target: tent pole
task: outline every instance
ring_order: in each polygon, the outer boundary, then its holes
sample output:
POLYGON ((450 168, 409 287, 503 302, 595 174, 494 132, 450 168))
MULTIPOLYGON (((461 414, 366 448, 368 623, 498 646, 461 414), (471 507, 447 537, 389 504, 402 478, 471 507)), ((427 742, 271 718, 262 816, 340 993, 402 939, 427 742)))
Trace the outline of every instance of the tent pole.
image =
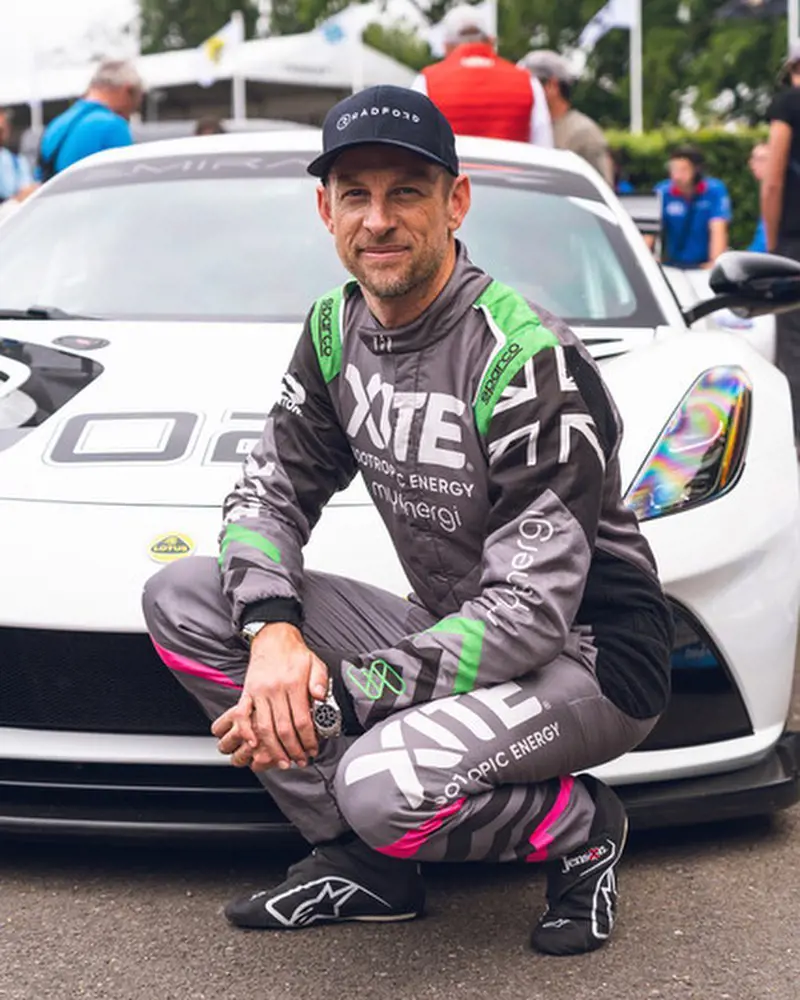
POLYGON ((247 118, 246 95, 246 79, 238 73, 234 73, 231 80, 232 97, 232 119, 235 121, 242 121, 247 118))

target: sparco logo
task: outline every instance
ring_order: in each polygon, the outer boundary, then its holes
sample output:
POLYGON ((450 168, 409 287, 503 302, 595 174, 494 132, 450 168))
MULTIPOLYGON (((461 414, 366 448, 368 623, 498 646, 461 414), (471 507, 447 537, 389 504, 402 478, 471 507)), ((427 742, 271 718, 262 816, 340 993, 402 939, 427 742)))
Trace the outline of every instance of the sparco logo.
POLYGON ((601 846, 591 847, 582 854, 571 857, 566 857, 562 858, 562 872, 566 873, 575 868, 591 862, 601 861, 609 852, 609 847, 605 845, 599 845, 601 846))
POLYGON ((388 115, 394 118, 419 123, 421 119, 419 115, 397 107, 381 106, 371 106, 352 113, 346 113, 340 116, 336 123, 337 130, 341 131, 360 118, 378 117, 379 116, 388 115))
POLYGON ((508 345, 499 357, 490 371, 489 375, 482 391, 480 399, 482 403, 488 403, 503 373, 508 367, 512 360, 520 353, 522 349, 518 343, 513 343, 508 345))
POLYGON ((320 342, 319 347, 320 353, 324 358, 329 358, 332 353, 332 326, 333 298, 327 298, 321 303, 320 310, 320 342))

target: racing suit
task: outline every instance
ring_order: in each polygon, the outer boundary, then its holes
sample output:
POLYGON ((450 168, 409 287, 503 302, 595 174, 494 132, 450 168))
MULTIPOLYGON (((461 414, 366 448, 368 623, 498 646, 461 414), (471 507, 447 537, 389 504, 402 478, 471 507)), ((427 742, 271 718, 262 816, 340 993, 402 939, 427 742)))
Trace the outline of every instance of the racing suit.
POLYGON ((372 316, 355 281, 320 298, 310 312, 283 383, 283 391, 225 506, 219 563, 199 556, 176 562, 150 579, 145 591, 145 617, 160 657, 213 718, 236 702, 245 675, 249 653, 237 630, 249 620, 298 623, 309 646, 327 662, 350 723, 342 736, 322 742, 312 766, 258 775, 283 811, 312 843, 333 839, 350 828, 377 851, 418 860, 542 860, 563 855, 586 842, 594 811, 591 797, 570 775, 613 758, 635 747, 653 727, 667 700, 672 624, 648 545, 622 500, 619 463, 620 419, 590 356, 567 326, 472 265, 462 245, 449 284, 421 317, 400 329, 383 329, 372 316), (414 591, 408 600, 346 578, 304 571, 301 551, 326 502, 361 472, 414 591))

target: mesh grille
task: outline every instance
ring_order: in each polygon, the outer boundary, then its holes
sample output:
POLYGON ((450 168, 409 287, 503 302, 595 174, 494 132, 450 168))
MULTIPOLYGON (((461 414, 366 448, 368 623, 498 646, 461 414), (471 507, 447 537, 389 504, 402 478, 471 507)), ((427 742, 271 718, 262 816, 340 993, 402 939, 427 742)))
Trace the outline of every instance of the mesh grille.
POLYGON ((659 750, 700 745, 752 735, 753 729, 740 693, 732 679, 723 658, 710 637, 688 610, 670 600, 675 626, 675 642, 672 653, 671 696, 666 710, 645 741, 637 747, 637 751, 659 750))
POLYGON ((0 726, 100 732, 197 735, 208 735, 210 723, 202 711, 158 658, 148 637, 142 634, 52 631, 0 627, 0 726))

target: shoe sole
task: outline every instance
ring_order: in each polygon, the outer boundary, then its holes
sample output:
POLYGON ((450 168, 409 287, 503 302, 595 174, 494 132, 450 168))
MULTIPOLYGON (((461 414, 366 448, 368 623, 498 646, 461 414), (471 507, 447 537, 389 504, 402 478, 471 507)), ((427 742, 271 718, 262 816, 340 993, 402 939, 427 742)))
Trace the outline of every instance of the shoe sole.
POLYGON ((379 915, 367 915, 344 918, 338 922, 375 922, 379 923, 388 922, 395 922, 410 921, 422 915, 419 911, 414 913, 400 914, 387 916, 379 915))

